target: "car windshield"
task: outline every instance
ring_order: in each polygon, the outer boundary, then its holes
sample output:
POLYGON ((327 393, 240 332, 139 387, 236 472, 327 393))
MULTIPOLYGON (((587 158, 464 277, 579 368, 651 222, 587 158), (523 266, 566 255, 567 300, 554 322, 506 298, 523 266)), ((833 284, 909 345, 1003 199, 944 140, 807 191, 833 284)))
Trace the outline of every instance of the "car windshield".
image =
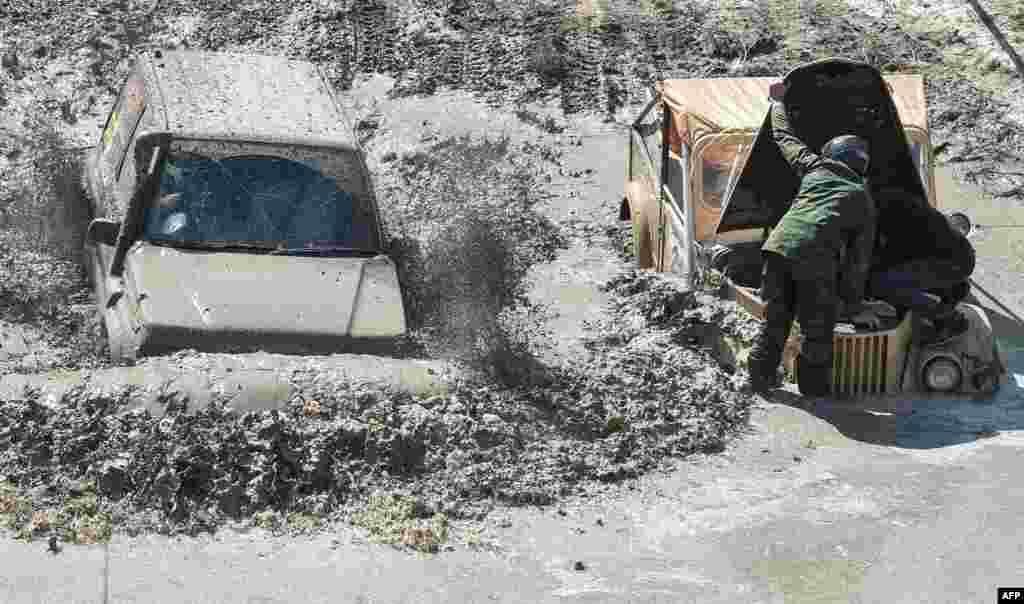
POLYGON ((364 182, 354 153, 349 151, 314 151, 302 148, 221 143, 209 148, 198 145, 178 144, 172 146, 161 168, 159 192, 146 211, 144 238, 155 243, 185 247, 233 247, 256 250, 377 251, 379 247, 375 214, 364 191, 364 182))

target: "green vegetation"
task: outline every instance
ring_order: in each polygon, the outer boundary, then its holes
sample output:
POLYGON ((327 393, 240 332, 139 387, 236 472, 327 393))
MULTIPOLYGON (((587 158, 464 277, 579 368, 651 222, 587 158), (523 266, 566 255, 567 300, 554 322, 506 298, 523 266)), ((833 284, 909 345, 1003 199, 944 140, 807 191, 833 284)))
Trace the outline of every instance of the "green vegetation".
MULTIPOLYGON (((922 10, 914 0, 892 0, 886 17, 896 23, 904 33, 912 58, 912 66, 928 78, 939 81, 969 79, 979 90, 988 94, 998 94, 1004 92, 1012 75, 1010 71, 1001 67, 996 57, 1001 50, 992 47, 994 43, 982 25, 978 23, 969 8, 965 4, 963 13, 953 15, 940 11, 922 10), (921 54, 926 47, 938 52, 937 60, 926 60, 921 54)), ((1000 12, 1015 15, 1019 8, 1012 9, 1001 8, 1000 12)), ((998 0, 992 4, 1000 8, 1002 2, 998 0)), ((1018 37, 1020 32, 1006 32, 1009 38, 1011 33, 1018 37)))
POLYGON ((265 510, 253 514, 253 524, 257 527, 266 530, 274 530, 280 526, 280 517, 278 513, 272 510, 265 510))
POLYGON ((724 278, 721 272, 714 269, 706 269, 703 273, 702 277, 700 281, 703 289, 711 291, 717 291, 721 286, 724 278))
POLYGON ((305 532, 314 531, 322 525, 323 520, 319 515, 310 513, 300 512, 294 512, 287 515, 287 525, 291 530, 305 532))
POLYGON ((781 16, 773 13, 778 13, 784 6, 781 1, 777 4, 766 2, 749 3, 732 0, 718 3, 716 8, 713 22, 722 39, 714 41, 717 54, 735 59, 741 64, 747 62, 754 47, 770 37, 770 28, 773 23, 782 21, 781 16))
POLYGON ((3 481, 0 485, 0 526, 7 529, 16 529, 25 523, 30 515, 32 510, 32 504, 30 499, 19 494, 15 486, 3 481))
POLYGON ((77 516, 85 516, 94 515, 98 509, 98 503, 97 496, 93 493, 89 493, 70 499, 65 505, 65 509, 70 513, 77 516))
POLYGON ((464 531, 463 540, 466 546, 473 548, 479 547, 483 544, 482 531, 476 527, 471 527, 464 531))
POLYGON ((440 513, 432 514, 428 521, 417 515, 420 506, 415 498, 397 495, 372 496, 365 509, 352 517, 353 525, 366 530, 372 542, 410 548, 421 553, 436 553, 447 540, 449 529, 447 516, 440 513))
POLYGON ((1012 46, 1018 49, 1024 48, 1024 5, 1017 0, 987 0, 987 6, 989 11, 1002 26, 1002 31, 1012 46))
POLYGON ((93 544, 109 541, 113 531, 113 522, 111 516, 101 508, 92 482, 80 483, 78 495, 67 498, 62 506, 35 505, 31 497, 19 493, 17 488, 9 483, 0 483, 0 527, 14 531, 14 538, 25 541, 32 541, 54 535, 64 543, 93 544))

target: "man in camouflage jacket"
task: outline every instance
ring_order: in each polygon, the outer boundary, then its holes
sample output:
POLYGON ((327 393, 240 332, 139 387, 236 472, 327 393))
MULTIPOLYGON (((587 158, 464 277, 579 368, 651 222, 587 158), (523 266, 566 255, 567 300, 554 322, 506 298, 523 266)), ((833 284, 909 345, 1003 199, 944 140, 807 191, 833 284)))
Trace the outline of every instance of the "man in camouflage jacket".
MULTIPOLYGON (((931 333, 925 338, 932 343, 937 344, 955 337, 968 329, 967 319, 955 307, 969 292, 969 278, 974 269, 976 253, 967 238, 952 228, 946 218, 929 206, 924 199, 909 204, 905 198, 893 198, 884 195, 877 199, 878 219, 875 255, 865 292, 870 297, 886 301, 899 310, 910 310, 932 325, 931 333), (906 237, 902 230, 910 223, 929 235, 922 237, 906 237), (888 204, 898 204, 901 220, 886 220, 888 204)), ((772 135, 786 161, 802 176, 819 166, 827 160, 812 151, 798 136, 785 104, 775 101, 771 107, 772 135)), ((857 309, 846 309, 855 313, 857 309)))
POLYGON ((794 318, 800 322, 803 339, 799 360, 798 384, 802 394, 809 396, 826 396, 832 387, 833 333, 841 301, 848 306, 858 306, 862 300, 875 242, 876 209, 864 180, 868 165, 867 142, 859 137, 847 135, 830 140, 822 150, 822 157, 792 147, 783 152, 796 152, 790 161, 807 166, 796 198, 763 245, 764 264, 761 296, 766 305, 766 318, 749 357, 750 380, 753 391, 763 391, 772 386, 794 318))

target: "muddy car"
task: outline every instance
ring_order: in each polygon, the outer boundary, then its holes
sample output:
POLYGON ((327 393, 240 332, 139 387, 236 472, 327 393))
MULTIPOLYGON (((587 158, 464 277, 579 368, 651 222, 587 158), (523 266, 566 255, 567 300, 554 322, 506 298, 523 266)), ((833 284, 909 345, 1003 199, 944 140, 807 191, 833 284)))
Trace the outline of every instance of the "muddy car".
MULTIPOLYGON (((732 299, 759 319, 764 317, 764 305, 758 296, 762 265, 760 246, 788 208, 799 185, 799 177, 772 138, 770 106, 773 97, 804 110, 806 123, 816 123, 815 139, 803 141, 812 149, 855 126, 872 128, 872 194, 886 204, 885 220, 906 222, 909 231, 920 212, 940 212, 936 196, 923 79, 915 74, 882 75, 870 65, 833 58, 799 67, 781 80, 774 78, 679 79, 658 82, 654 97, 631 127, 625 193, 619 218, 633 222, 633 249, 640 267, 679 275, 691 288, 714 283, 722 296, 732 299), (822 86, 863 100, 847 116, 833 104, 814 101, 822 86)), ((901 392, 972 393, 993 391, 1006 375, 986 312, 976 304, 959 305, 971 325, 967 334, 941 346, 925 346, 920 324, 909 311, 891 318, 878 329, 864 329, 840 323, 836 328, 833 394, 841 396, 883 395, 901 392)), ((783 363, 791 377, 795 376, 799 338, 798 327, 787 345, 783 363)), ((970 230, 969 218, 958 213, 947 216, 963 234, 970 230)))
POLYGON ((85 255, 113 358, 124 359, 182 349, 210 351, 339 352, 387 349, 406 331, 405 314, 395 264, 385 251, 375 196, 363 154, 340 104, 320 69, 313 64, 273 57, 191 52, 157 52, 136 58, 105 125, 98 145, 89 152, 84 174, 92 219, 87 231, 85 255))

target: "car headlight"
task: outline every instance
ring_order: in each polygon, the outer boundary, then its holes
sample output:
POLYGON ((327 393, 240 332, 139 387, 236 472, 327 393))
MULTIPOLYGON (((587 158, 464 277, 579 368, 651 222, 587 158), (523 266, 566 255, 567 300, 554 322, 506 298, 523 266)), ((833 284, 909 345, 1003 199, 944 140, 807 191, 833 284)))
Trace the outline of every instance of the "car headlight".
POLYGON ((966 237, 971 233, 973 226, 971 220, 966 214, 959 212, 953 212, 947 216, 947 218, 954 230, 966 237))
POLYGON ((927 362, 923 369, 923 379, 929 390, 941 392, 951 392, 958 389, 963 378, 962 370, 959 364, 949 357, 936 357, 927 362))

